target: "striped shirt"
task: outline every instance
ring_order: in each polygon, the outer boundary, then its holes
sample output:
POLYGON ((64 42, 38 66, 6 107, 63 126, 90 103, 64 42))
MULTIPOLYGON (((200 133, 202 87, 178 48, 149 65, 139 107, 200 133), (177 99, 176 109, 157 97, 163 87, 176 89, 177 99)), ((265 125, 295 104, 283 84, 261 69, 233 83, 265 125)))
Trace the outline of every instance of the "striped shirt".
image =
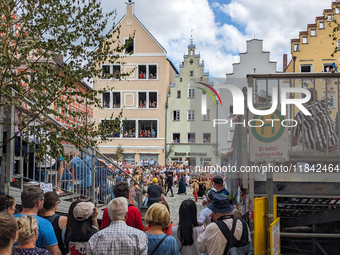
POLYGON ((120 220, 112 221, 110 225, 106 228, 93 235, 88 242, 87 249, 87 255, 104 255, 108 254, 123 255, 148 255, 148 241, 147 237, 145 233, 137 229, 127 226, 125 222, 120 220))
POLYGON ((296 136, 303 134, 304 138, 305 148, 310 149, 315 149, 322 151, 326 151, 328 146, 329 152, 338 148, 338 138, 334 128, 334 124, 329 113, 327 106, 331 100, 324 97, 315 103, 315 108, 313 104, 306 107, 306 108, 311 114, 310 116, 306 116, 300 111, 296 114, 295 119, 297 122, 297 126, 295 126, 293 135, 296 136), (328 143, 327 140, 327 133, 328 135, 328 143), (314 138, 314 131, 316 136, 314 138), (315 121, 315 127, 314 124, 314 119, 315 121))

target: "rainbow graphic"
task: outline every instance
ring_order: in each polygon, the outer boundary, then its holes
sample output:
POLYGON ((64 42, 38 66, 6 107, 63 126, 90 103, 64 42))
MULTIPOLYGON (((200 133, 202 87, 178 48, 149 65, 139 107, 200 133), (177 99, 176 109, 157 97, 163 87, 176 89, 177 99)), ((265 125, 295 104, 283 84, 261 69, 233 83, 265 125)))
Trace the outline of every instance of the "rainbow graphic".
MULTIPOLYGON (((212 93, 208 90, 204 88, 199 87, 195 87, 197 88, 205 92, 206 92, 206 94, 202 94, 201 103, 201 114, 203 115, 207 115, 207 93, 212 98, 216 106, 217 104, 217 103, 212 93)), ((197 83, 206 87, 212 91, 217 97, 222 107, 222 101, 218 93, 217 92, 212 86, 205 83, 199 82, 197 82, 197 83)))

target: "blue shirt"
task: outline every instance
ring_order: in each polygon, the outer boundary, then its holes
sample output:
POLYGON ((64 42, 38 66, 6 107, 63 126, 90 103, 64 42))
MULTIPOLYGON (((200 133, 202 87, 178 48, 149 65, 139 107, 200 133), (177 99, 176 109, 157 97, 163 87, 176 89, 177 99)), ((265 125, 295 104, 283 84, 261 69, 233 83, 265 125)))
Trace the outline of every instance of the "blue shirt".
MULTIPOLYGON (((173 236, 168 236, 157 249, 157 251, 153 254, 156 255, 179 255, 179 251, 178 246, 176 240, 173 236)), ((148 255, 150 255, 154 250, 158 244, 163 238, 166 234, 154 235, 153 234, 145 233, 147 235, 148 241, 148 255)))
POLYGON ((92 157, 91 160, 87 158, 87 163, 90 163, 90 165, 86 164, 80 157, 74 157, 70 162, 70 170, 73 169, 75 170, 76 174, 76 179, 80 180, 81 182, 81 186, 84 187, 91 187, 92 183, 91 184, 92 176, 90 167, 92 164, 92 157))
POLYGON ((230 201, 231 206, 233 204, 232 201, 233 203, 230 193, 224 188, 221 189, 221 190, 216 193, 216 194, 220 194, 228 196, 228 197, 230 201))
MULTIPOLYGON (((36 215, 32 215, 37 218, 38 228, 38 238, 36 242, 36 247, 42 248, 50 246, 57 245, 58 243, 52 224, 47 220, 43 218, 36 215)), ((14 217, 18 218, 22 216, 28 216, 24 214, 15 214, 14 217)))

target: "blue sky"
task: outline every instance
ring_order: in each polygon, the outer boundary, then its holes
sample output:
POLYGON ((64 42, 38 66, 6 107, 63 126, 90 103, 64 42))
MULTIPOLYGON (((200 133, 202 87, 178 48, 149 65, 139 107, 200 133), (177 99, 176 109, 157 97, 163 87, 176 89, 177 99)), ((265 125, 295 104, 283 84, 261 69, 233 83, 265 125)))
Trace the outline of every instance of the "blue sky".
MULTIPOLYGON (((270 60, 277 61, 277 70, 282 72, 282 55, 287 53, 290 61, 290 40, 298 37, 300 31, 306 30, 307 24, 314 23, 316 16, 321 16, 324 9, 330 9, 332 0, 255 0, 230 0, 226 1, 208 0, 135 0, 135 14, 139 19, 168 52, 168 57, 178 69, 190 40, 191 29, 193 29, 194 44, 205 62, 205 67, 213 77, 224 77, 226 73, 232 72, 232 63, 239 62, 239 53, 246 51, 246 41, 254 38, 263 39, 263 51, 271 51, 270 60)), ((103 7, 107 10, 117 10, 117 16, 116 23, 125 13, 125 0, 102 0, 103 7)))

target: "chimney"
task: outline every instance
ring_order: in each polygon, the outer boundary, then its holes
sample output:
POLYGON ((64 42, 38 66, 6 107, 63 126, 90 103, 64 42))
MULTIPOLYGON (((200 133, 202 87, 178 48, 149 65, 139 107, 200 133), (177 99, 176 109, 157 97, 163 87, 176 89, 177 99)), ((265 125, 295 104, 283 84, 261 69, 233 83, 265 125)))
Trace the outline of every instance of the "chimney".
POLYGON ((284 54, 283 57, 283 72, 286 72, 287 66, 287 54, 284 54))
POLYGON ((127 16, 131 16, 135 14, 134 13, 135 3, 130 0, 128 0, 130 1, 126 3, 126 12, 127 16))

